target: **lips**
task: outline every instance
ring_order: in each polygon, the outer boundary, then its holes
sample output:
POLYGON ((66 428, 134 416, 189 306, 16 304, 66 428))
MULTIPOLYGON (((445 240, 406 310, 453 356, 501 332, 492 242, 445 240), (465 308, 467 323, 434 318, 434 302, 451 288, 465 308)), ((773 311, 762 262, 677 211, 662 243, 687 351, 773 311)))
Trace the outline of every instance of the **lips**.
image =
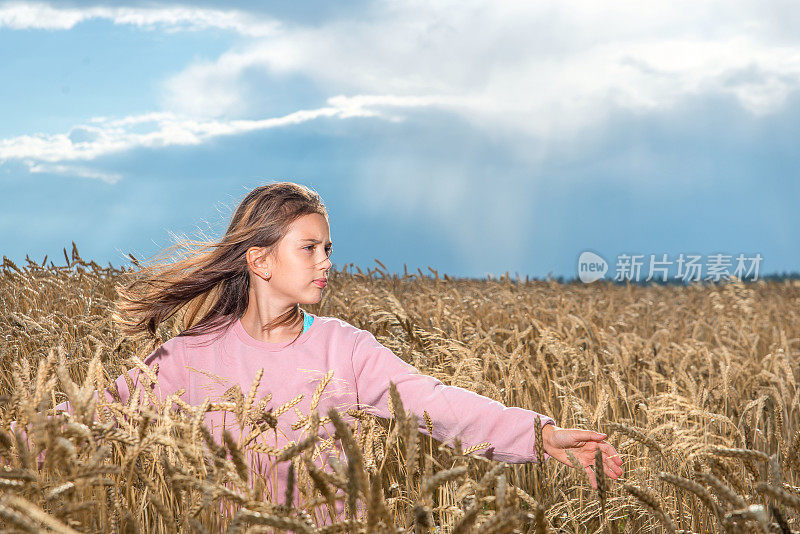
POLYGON ((319 287, 323 288, 327 285, 327 281, 324 279, 318 279, 313 282, 315 284, 319 287))

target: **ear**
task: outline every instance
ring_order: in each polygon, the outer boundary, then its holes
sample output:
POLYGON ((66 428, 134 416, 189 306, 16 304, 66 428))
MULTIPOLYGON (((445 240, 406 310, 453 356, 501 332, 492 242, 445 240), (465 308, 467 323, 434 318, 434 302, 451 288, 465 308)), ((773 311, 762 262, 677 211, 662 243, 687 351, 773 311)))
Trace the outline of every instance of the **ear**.
POLYGON ((271 268, 269 255, 268 255, 265 247, 250 247, 246 252, 246 260, 249 267, 252 272, 256 272, 262 275, 265 270, 271 273, 271 268))

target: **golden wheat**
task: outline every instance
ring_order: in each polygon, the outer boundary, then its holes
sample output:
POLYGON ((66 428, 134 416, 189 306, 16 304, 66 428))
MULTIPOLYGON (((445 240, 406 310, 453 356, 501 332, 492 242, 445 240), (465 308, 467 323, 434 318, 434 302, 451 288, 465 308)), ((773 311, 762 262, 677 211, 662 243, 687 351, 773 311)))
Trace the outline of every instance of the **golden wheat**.
MULTIPOLYGON (((4 258, 0 278, 0 521, 11 530, 77 532, 273 532, 475 532, 550 531, 593 532, 716 531, 797 529, 800 512, 800 338, 800 282, 736 283, 689 287, 585 285, 513 280, 507 276, 483 281, 415 274, 391 275, 380 269, 332 270, 327 294, 310 312, 337 317, 373 332, 378 340, 423 372, 503 402, 551 415, 559 426, 614 430, 609 438, 625 461, 623 479, 606 478, 595 461, 598 494, 589 487, 586 468, 567 454, 575 469, 553 461, 510 467, 475 455, 492 445, 443 447, 417 430, 417 416, 430 435, 436 423, 428 414, 407 414, 395 388, 389 389, 393 421, 386 422, 360 411, 319 415, 315 411, 333 376, 322 376, 307 415, 297 411, 300 396, 273 410, 260 372, 246 393, 234 387, 224 401, 191 406, 173 394, 161 405, 145 386, 124 403, 96 394, 127 369, 138 368, 144 386, 156 378, 141 358, 182 329, 181 313, 159 326, 156 339, 121 336, 110 316, 117 283, 132 273, 82 260, 75 246, 65 265, 17 265, 4 258), (255 453, 272 462, 290 462, 291 481, 299 499, 271 495, 268 479, 246 460, 255 453), (241 439, 213 436, 202 423, 207 411, 230 411, 242 427, 241 439), (308 437, 277 450, 258 438, 277 428, 279 417, 308 437), (73 413, 54 413, 54 405, 68 399, 73 413), (330 470, 316 463, 323 452, 332 453, 330 470), (317 434, 329 422, 337 430, 332 437, 317 434), (634 503, 642 503, 650 514, 631 514, 634 503)), ((541 459, 544 446, 537 430, 533 447, 541 459)))

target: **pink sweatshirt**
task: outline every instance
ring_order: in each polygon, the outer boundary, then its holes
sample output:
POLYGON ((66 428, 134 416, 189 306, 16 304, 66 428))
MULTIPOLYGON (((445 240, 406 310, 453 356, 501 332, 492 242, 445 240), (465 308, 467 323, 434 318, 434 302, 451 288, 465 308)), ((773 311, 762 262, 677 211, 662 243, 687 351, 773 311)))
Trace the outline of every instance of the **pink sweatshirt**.
MULTIPOLYGON (((258 370, 264 370, 255 403, 270 392, 273 396, 267 407, 274 409, 302 394, 302 399, 295 406, 304 416, 309 414, 313 394, 326 372, 333 370, 333 378, 319 401, 318 410, 322 418, 332 406, 343 413, 352 408, 361 408, 384 418, 392 417, 387 404, 390 380, 395 383, 405 408, 418 416, 419 430, 427 434, 422 411, 427 411, 433 421, 433 437, 452 446, 454 437, 460 437, 464 448, 490 441, 490 447, 481 451, 487 457, 513 463, 536 462, 534 434, 536 412, 514 407, 506 407, 499 402, 458 387, 445 385, 437 379, 421 374, 376 340, 373 334, 334 317, 314 316, 313 324, 293 343, 268 343, 255 339, 246 332, 239 319, 224 331, 196 336, 177 336, 167 341, 145 359, 148 366, 158 363, 158 386, 155 392, 162 400, 182 387, 186 389, 181 399, 192 405, 201 405, 206 397, 217 402, 231 386, 238 385, 246 396, 258 370)), ((299 441, 305 437, 304 431, 290 428, 299 416, 294 408, 278 417, 278 433, 269 430, 256 441, 280 448, 290 441, 299 441)), ((224 415, 226 428, 238 439, 239 425, 231 412, 208 412, 206 423, 220 442, 224 415)), ((278 466, 273 498, 283 502, 288 463, 283 461, 278 466)), ((115 381, 123 402, 129 398, 130 392, 123 375, 115 381)), ((339 449, 329 449, 316 461, 325 462, 330 454, 345 458, 339 449)), ((140 371, 134 368, 128 373, 137 386, 140 371)), ((543 425, 556 423, 552 418, 539 414, 543 425)), ((333 434, 333 426, 329 422, 325 428, 333 434)), ((329 437, 321 427, 321 438, 329 437)))

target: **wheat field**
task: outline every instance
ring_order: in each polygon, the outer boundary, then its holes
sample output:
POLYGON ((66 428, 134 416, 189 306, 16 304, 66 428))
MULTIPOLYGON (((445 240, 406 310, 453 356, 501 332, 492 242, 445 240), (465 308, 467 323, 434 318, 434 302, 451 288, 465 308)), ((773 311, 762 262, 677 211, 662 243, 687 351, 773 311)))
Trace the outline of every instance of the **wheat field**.
POLYGON ((359 412, 298 414, 287 405, 268 412, 249 392, 231 392, 230 401, 191 407, 174 395, 162 405, 97 401, 95 394, 184 327, 180 313, 160 328, 157 339, 123 337, 110 318, 117 284, 131 272, 82 260, 75 245, 63 263, 16 265, 4 257, 0 278, 0 520, 3 532, 410 532, 465 533, 793 532, 800 516, 800 281, 729 283, 683 287, 561 284, 553 281, 455 279, 434 271, 391 276, 382 264, 365 272, 351 264, 332 271, 322 302, 304 308, 317 315, 333 316, 373 332, 380 342, 425 373, 505 403, 551 415, 561 427, 582 427, 604 432, 623 457, 623 478, 598 480, 598 491, 591 488, 586 473, 551 460, 543 464, 505 465, 435 442, 416 430, 415 417, 428 415, 407 413, 393 390, 393 419, 387 422, 359 412), (307 431, 307 438, 284 449, 211 435, 201 422, 207 410, 229 410, 254 438, 274 431, 276 418, 286 417, 307 431), (244 457, 255 448, 275 462, 292 462, 290 485, 300 490, 301 500, 268 497, 266 476, 250 468, 244 457), (313 462, 320 451, 334 446, 334 438, 345 453, 325 469, 313 462), (74 414, 54 413, 53 407, 67 398, 75 408, 74 414), (334 522, 320 523, 318 510, 341 511, 334 522), (333 429, 329 440, 318 435, 322 426, 333 429))

